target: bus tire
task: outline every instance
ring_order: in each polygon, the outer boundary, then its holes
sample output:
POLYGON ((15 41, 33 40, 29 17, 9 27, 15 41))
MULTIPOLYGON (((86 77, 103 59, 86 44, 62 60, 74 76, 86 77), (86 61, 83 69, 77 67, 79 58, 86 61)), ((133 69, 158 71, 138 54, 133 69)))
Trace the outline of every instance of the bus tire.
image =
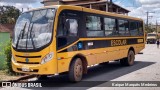
POLYGON ((130 66, 134 64, 135 56, 135 54, 133 50, 129 50, 128 54, 126 58, 120 60, 121 65, 128 66, 130 66))
POLYGON ((79 58, 75 58, 71 63, 69 71, 69 80, 72 82, 77 82, 81 81, 83 74, 83 65, 81 64, 83 64, 81 59, 79 58))

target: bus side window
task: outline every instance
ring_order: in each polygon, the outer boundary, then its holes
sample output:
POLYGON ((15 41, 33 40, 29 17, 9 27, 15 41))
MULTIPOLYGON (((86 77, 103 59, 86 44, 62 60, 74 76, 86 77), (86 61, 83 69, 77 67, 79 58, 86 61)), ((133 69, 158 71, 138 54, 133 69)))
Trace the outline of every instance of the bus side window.
POLYGON ((130 36, 129 25, 129 21, 126 20, 125 23, 126 35, 126 36, 130 36))
POLYGON ((125 21, 123 20, 118 20, 119 33, 120 36, 125 36, 125 21))
POLYGON ((66 22, 68 22, 68 26, 69 24, 68 29, 68 36, 77 36, 78 28, 78 20, 76 19, 67 19, 66 22))
POLYGON ((139 22, 139 35, 142 36, 144 35, 143 26, 143 22, 139 22))
POLYGON ((131 36, 138 36, 139 32, 138 34, 138 23, 133 21, 131 21, 130 24, 130 32, 131 36))
POLYGON ((105 32, 105 36, 115 36, 117 32, 116 31, 116 19, 110 18, 104 18, 104 22, 105 32))
POLYGON ((104 31, 102 27, 102 23, 103 19, 102 17, 92 15, 88 15, 87 17, 86 15, 86 23, 87 37, 103 37, 104 35, 104 31))
POLYGON ((60 19, 59 28, 58 32, 58 36, 77 36, 78 28, 78 20, 76 19, 68 19, 62 18, 64 19, 60 19))
POLYGON ((119 35, 122 36, 129 36, 130 35, 129 30, 129 24, 127 20, 118 20, 119 24, 119 35))
POLYGON ((57 33, 58 31, 57 36, 62 36, 66 35, 66 32, 63 32, 67 30, 64 30, 65 28, 64 29, 65 25, 64 23, 65 21, 64 22, 65 18, 66 17, 62 16, 59 18, 59 21, 58 28, 57 33))

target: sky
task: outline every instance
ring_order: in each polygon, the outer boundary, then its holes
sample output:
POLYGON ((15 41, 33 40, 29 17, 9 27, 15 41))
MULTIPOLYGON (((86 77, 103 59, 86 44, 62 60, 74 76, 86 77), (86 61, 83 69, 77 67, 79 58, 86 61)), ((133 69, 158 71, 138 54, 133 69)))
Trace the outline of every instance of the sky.
POLYGON ((156 19, 157 21, 157 22, 160 26, 160 0, 113 0, 113 2, 131 11, 129 14, 129 16, 131 16, 141 18, 146 22, 147 15, 146 12, 153 12, 148 14, 150 15, 148 16, 152 16, 149 18, 149 23, 156 24, 156 19))
MULTIPOLYGON (((149 18, 149 23, 156 24, 156 19, 158 23, 160 26, 160 0, 112 0, 112 1, 120 6, 121 6, 129 10, 130 10, 129 16, 131 16, 141 18, 146 22, 147 15, 146 13, 147 11, 151 12, 155 12, 154 13, 150 13, 149 16, 153 16, 149 18)), ((43 4, 39 3, 43 0, 0 0, 0 6, 5 5, 11 5, 16 7, 20 9, 21 11, 23 7, 24 12, 25 11, 28 11, 26 10, 31 9, 39 7, 43 7, 43 4)))

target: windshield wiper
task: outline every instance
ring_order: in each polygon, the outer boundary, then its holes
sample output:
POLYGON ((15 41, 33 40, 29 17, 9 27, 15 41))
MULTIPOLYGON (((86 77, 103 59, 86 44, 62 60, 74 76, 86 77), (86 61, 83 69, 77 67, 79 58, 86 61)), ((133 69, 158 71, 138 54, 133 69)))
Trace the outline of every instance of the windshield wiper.
POLYGON ((18 47, 19 41, 22 34, 22 39, 24 35, 24 31, 26 27, 27 23, 28 22, 26 22, 22 30, 21 30, 19 35, 18 38, 16 45, 16 50, 18 47))
MULTIPOLYGON (((32 35, 31 34, 33 27, 34 23, 33 23, 30 30, 28 27, 28 30, 26 42, 26 50, 28 45, 28 40, 31 39, 33 47, 34 50, 35 48, 35 47, 32 35), (30 33, 30 38, 29 36, 30 33), (28 39, 28 37, 29 37, 29 38, 28 39)), ((30 25, 29 26, 30 28, 30 25)))
POLYGON ((35 46, 32 35, 31 34, 33 27, 34 23, 33 23, 31 28, 30 31, 30 38, 32 42, 33 48, 34 50, 35 48, 35 46))

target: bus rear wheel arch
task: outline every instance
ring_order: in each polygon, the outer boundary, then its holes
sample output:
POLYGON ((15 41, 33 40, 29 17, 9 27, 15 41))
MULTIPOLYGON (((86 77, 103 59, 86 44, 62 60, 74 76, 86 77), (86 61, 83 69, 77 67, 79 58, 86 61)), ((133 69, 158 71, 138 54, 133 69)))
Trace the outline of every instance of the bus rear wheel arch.
POLYGON ((128 53, 127 57, 120 60, 121 65, 128 66, 132 66, 134 63, 135 57, 135 53, 134 48, 130 48, 128 52, 128 53))

